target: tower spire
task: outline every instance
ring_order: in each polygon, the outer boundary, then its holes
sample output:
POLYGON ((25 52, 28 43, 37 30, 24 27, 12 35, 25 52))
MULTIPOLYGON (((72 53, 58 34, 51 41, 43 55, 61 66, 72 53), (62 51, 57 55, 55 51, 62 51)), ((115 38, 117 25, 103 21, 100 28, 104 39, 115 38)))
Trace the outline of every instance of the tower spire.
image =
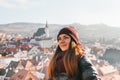
POLYGON ((46 20, 46 24, 45 27, 48 28, 48 25, 46 20))
POLYGON ((46 34, 46 37, 49 37, 49 33, 48 24, 46 20, 45 30, 46 34))

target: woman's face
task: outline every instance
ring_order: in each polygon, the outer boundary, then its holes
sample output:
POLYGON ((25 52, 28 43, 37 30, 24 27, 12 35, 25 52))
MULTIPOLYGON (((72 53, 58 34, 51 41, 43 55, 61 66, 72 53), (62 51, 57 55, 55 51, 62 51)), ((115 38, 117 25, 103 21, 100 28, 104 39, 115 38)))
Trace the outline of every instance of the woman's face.
POLYGON ((62 51, 67 51, 69 49, 71 38, 69 35, 65 34, 60 34, 58 38, 58 44, 62 51))

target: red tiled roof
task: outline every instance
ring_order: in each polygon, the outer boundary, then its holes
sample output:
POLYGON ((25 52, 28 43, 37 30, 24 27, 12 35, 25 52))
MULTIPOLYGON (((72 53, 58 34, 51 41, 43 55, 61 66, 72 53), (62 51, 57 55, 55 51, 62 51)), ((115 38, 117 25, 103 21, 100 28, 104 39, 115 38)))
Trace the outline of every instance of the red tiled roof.
POLYGON ((28 50, 29 49, 29 45, 27 44, 21 44, 20 47, 21 48, 24 50, 28 50))
POLYGON ((38 78, 29 71, 25 70, 20 70, 19 72, 15 74, 11 77, 10 78, 9 80, 30 80, 28 79, 35 80, 40 80, 38 78))
POLYGON ((9 47, 11 48, 6 48, 6 52, 10 53, 13 52, 15 53, 17 50, 17 48, 15 48, 9 47))
POLYGON ((99 69, 102 73, 104 75, 110 74, 116 72, 117 70, 117 69, 110 65, 108 66, 104 66, 99 68, 99 69))
POLYGON ((18 40, 23 40, 25 38, 22 36, 16 36, 15 39, 18 40))
POLYGON ((114 73, 114 75, 103 76, 99 77, 102 79, 100 80, 119 80, 120 79, 120 75, 115 75, 114 73))

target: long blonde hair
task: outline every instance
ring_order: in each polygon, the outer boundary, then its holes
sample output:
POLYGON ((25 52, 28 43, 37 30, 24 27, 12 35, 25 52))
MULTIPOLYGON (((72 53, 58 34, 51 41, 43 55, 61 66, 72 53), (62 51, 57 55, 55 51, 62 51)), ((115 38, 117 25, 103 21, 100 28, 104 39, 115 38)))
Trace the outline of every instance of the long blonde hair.
MULTIPOLYGON (((78 73, 78 69, 77 71, 78 67, 78 57, 81 57, 85 52, 83 46, 81 44, 77 44, 72 40, 71 39, 69 50, 64 56, 63 61, 66 72, 68 76, 68 77, 72 77, 77 75, 78 73)), ((61 50, 59 46, 58 46, 55 53, 52 58, 49 64, 47 72, 48 73, 48 77, 51 78, 55 78, 56 74, 55 68, 56 62, 57 57, 59 52, 61 52, 61 50)))

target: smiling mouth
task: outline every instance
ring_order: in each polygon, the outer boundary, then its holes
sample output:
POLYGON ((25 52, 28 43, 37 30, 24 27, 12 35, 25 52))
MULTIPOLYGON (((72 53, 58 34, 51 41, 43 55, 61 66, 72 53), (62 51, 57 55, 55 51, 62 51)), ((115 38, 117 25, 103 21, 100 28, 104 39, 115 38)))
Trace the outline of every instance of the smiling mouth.
POLYGON ((61 45, 61 47, 67 46, 65 45, 61 45))

